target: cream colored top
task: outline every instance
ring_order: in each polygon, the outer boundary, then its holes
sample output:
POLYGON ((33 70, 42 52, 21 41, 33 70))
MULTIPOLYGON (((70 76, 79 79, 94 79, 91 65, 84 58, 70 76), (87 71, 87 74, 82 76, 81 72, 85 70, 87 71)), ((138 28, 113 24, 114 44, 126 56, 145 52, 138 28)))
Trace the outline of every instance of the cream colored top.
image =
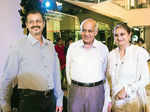
POLYGON ((148 65, 147 61, 148 57, 149 56, 147 51, 144 49, 140 47, 134 45, 130 45, 130 46, 126 48, 125 55, 121 60, 120 57, 119 48, 117 48, 110 52, 108 62, 108 74, 110 75, 112 82, 112 100, 116 94, 124 87, 125 87, 127 94, 127 96, 131 97, 136 93, 137 93, 142 97, 143 101, 145 97, 145 87, 149 82, 150 81, 148 65))

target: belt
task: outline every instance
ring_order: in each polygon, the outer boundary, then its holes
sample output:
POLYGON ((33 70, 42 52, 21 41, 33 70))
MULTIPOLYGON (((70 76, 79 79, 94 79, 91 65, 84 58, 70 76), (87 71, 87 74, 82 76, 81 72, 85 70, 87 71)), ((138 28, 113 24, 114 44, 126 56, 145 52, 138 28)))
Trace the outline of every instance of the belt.
POLYGON ((72 83, 75 85, 86 87, 92 87, 104 84, 104 80, 98 81, 99 82, 90 83, 86 83, 80 82, 73 80, 72 79, 72 83))
POLYGON ((54 90, 53 89, 42 91, 37 90, 25 89, 18 89, 17 92, 18 90, 19 94, 26 96, 51 96, 49 95, 53 94, 54 90))

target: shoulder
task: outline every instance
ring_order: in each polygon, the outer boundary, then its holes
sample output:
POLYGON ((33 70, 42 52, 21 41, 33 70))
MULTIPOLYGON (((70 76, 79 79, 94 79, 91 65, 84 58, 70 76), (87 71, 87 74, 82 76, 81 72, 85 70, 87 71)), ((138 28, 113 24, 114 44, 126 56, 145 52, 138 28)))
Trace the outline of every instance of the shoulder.
POLYGON ((147 60, 149 59, 149 54, 145 48, 134 45, 133 46, 133 53, 135 51, 137 55, 139 58, 143 58, 147 60))
POLYGON ((140 47, 136 45, 132 45, 132 50, 137 52, 138 53, 148 53, 146 49, 142 47, 140 47))
POLYGON ((76 48, 80 46, 82 42, 82 40, 77 40, 79 41, 74 42, 69 45, 69 48, 76 48))
POLYGON ((24 38, 21 38, 13 42, 9 45, 8 54, 10 55, 15 54, 18 53, 16 54, 21 53, 19 52, 23 50, 22 49, 24 46, 26 42, 26 37, 22 37, 24 38))
POLYGON ((109 57, 114 57, 116 55, 118 48, 117 48, 113 49, 113 50, 109 52, 109 57))
POLYGON ((45 40, 49 47, 54 48, 55 46, 52 41, 45 39, 45 40))
POLYGON ((24 43, 25 45, 27 41, 27 37, 22 37, 24 38, 21 38, 17 40, 10 45, 10 48, 18 48, 24 46, 24 43))
POLYGON ((100 41, 96 40, 94 40, 97 46, 100 47, 105 48, 103 49, 108 49, 107 46, 100 41))
POLYGON ((108 55, 109 51, 107 46, 100 41, 96 40, 94 40, 94 43, 97 48, 102 52, 108 55))
POLYGON ((54 46, 53 42, 49 40, 46 40, 49 44, 50 45, 54 46))

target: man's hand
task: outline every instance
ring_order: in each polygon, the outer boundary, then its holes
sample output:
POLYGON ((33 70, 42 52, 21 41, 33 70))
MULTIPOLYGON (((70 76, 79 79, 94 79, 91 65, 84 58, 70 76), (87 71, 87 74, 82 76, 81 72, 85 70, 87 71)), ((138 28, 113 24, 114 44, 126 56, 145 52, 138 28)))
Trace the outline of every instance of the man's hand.
POLYGON ((57 107, 56 105, 56 112, 62 112, 63 108, 64 107, 57 107))
POLYGON ((111 112, 112 107, 112 103, 110 102, 109 101, 108 108, 108 112, 111 112))
POLYGON ((124 87, 123 89, 122 89, 117 93, 116 98, 117 99, 124 99, 127 95, 124 87))

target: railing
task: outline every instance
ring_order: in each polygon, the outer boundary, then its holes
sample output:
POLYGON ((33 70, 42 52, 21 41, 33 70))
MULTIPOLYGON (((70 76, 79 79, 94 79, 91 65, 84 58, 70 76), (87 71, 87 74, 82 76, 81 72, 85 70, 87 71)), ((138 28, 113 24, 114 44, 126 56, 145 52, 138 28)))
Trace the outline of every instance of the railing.
MULTIPOLYGON (((138 0, 138 2, 135 4, 135 7, 133 7, 133 8, 149 8, 150 7, 150 0, 142 0, 140 1, 140 0, 138 0)), ((131 7, 132 8, 132 7, 131 7)))
POLYGON ((98 3, 105 1, 108 1, 106 0, 77 0, 80 1, 85 2, 98 3))
POLYGON ((129 9, 142 8, 150 8, 150 0, 112 0, 113 3, 117 4, 122 7, 125 8, 129 9))
MULTIPOLYGON (((111 1, 116 4, 124 8, 128 9, 143 8, 150 8, 150 0, 109 0, 110 1, 111 1)), ((108 0, 76 0, 75 1, 89 2, 92 3, 100 3, 108 0)))

